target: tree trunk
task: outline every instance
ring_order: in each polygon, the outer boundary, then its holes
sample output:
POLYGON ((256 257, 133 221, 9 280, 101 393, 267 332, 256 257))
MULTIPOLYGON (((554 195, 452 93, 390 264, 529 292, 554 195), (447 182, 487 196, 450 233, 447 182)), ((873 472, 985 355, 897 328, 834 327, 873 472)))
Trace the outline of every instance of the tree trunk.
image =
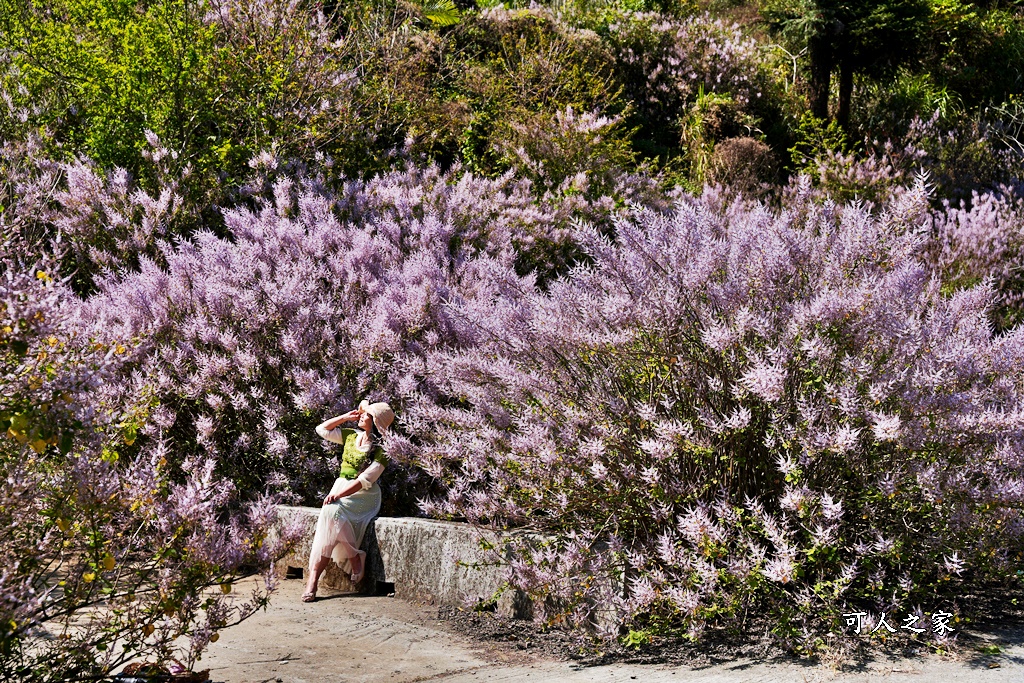
POLYGON ((828 35, 820 34, 811 38, 808 45, 810 62, 810 78, 809 87, 810 111, 818 119, 828 119, 828 107, 831 82, 831 76, 834 66, 834 56, 832 42, 828 35))
POLYGON ((853 83, 853 70, 850 59, 845 56, 840 60, 839 73, 839 100, 836 121, 844 131, 848 131, 850 115, 853 83))

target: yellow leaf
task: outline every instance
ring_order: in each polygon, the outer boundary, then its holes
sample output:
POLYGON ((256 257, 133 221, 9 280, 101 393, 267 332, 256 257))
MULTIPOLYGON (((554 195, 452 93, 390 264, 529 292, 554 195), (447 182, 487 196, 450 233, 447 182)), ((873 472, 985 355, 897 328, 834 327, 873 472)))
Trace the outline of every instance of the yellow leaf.
POLYGON ((110 571, 114 569, 115 565, 115 559, 111 554, 106 554, 103 559, 103 566, 106 571, 110 571))
POLYGON ((222 593, 227 594, 231 592, 232 586, 231 582, 224 582, 220 584, 220 586, 222 593))
POLYGON ((146 624, 144 627, 143 631, 145 636, 149 636, 150 635, 155 631, 155 627, 151 624, 146 624))
POLYGON ((213 633, 210 637, 210 642, 217 642, 219 639, 219 634, 217 633, 213 633))
POLYGON ((83 580, 86 584, 92 582, 95 578, 95 573, 90 571, 83 574, 83 580))
POLYGON ((36 272, 36 277, 41 280, 45 280, 49 277, 47 275, 43 270, 42 272, 41 270, 36 272))
POLYGON ((37 439, 31 443, 31 447, 36 453, 41 454, 44 452, 47 446, 47 442, 41 439, 37 439))
POLYGON ((62 518, 57 518, 56 523, 57 527, 63 532, 67 532, 70 527, 70 525, 68 521, 62 518))

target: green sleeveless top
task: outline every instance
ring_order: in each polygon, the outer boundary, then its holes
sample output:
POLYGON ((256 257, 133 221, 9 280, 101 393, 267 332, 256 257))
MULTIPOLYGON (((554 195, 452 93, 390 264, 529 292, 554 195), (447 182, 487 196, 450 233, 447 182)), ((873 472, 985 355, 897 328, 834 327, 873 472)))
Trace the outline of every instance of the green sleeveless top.
POLYGON ((343 449, 339 477, 347 479, 355 479, 371 462, 375 461, 386 467, 387 461, 383 451, 379 446, 374 446, 368 451, 362 451, 356 446, 359 430, 348 428, 341 428, 340 432, 343 439, 343 449))

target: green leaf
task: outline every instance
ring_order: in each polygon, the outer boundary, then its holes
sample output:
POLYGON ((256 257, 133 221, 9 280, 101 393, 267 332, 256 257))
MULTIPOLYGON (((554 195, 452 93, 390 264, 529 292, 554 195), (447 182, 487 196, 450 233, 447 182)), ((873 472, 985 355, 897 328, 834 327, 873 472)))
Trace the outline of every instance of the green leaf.
POLYGON ((632 647, 637 648, 644 644, 651 643, 651 634, 646 630, 630 630, 621 640, 622 644, 627 647, 632 647))
POLYGON ((421 6, 421 9, 425 17, 434 24, 438 26, 450 26, 458 23, 461 17, 460 12, 452 0, 425 0, 421 6))

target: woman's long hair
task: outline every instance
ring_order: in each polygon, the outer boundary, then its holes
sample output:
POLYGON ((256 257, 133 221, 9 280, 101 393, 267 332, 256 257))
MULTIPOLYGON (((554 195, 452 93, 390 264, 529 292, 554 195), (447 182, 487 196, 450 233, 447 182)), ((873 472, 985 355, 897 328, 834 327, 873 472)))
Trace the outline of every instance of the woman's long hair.
POLYGON ((371 452, 374 448, 378 448, 382 447, 383 436, 376 425, 375 420, 371 417, 371 427, 370 434, 371 452))
POLYGON ((375 449, 382 448, 382 443, 383 437, 371 416, 371 429, 369 435, 370 443, 370 447, 366 454, 367 456, 359 471, 360 474, 368 468, 375 460, 375 449))

